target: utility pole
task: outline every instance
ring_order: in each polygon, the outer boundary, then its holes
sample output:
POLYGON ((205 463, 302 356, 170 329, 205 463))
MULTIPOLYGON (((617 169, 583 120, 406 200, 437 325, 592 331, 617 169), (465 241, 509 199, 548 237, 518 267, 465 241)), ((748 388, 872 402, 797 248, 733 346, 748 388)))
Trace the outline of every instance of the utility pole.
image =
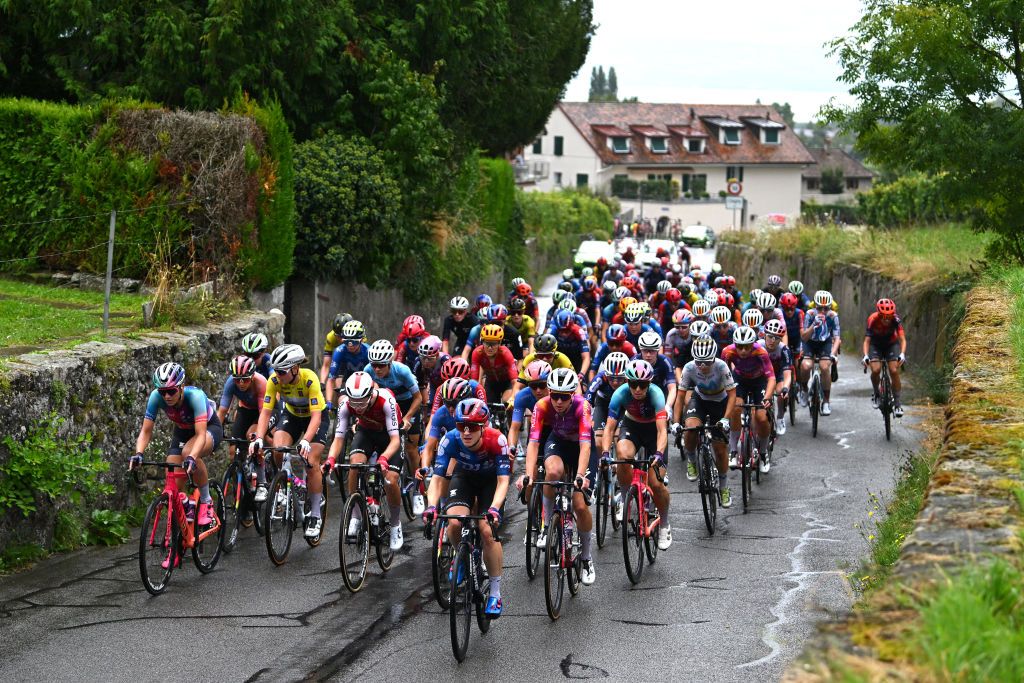
POLYGON ((110 303, 112 283, 112 264, 114 243, 116 224, 116 210, 112 210, 110 216, 106 274, 105 281, 105 291, 103 315, 102 326, 104 335, 108 334, 109 324, 110 303))

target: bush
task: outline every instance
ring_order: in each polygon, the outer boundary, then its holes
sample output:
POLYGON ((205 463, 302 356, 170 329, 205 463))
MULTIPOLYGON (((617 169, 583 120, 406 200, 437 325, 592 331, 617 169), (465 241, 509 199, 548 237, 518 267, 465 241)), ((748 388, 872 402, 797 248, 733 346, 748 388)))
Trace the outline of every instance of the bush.
POLYGON ((841 168, 837 167, 828 167, 821 170, 821 190, 822 194, 840 194, 844 192, 845 188, 845 181, 844 174, 841 168))
POLYGON ((613 222, 612 215, 604 203, 586 193, 573 190, 565 190, 560 192, 548 193, 518 191, 516 195, 522 214, 526 236, 535 239, 540 252, 554 254, 561 260, 568 260, 580 235, 589 234, 595 239, 610 239, 613 222))
POLYGON ((804 221, 817 224, 860 224, 862 220, 862 213, 859 205, 847 204, 818 204, 812 201, 801 202, 801 216, 804 221))
POLYGON ((951 181, 944 175, 930 175, 919 173, 911 173, 901 177, 891 183, 876 185, 872 189, 857 196, 859 207, 864 221, 870 225, 884 227, 930 224, 962 219, 963 215, 948 202, 949 190, 944 186, 951 181))
POLYGON ((624 176, 617 176, 612 179, 611 188, 611 196, 627 199, 637 199, 642 195, 644 199, 668 201, 679 197, 678 183, 674 186, 670 181, 662 180, 645 180, 637 181, 624 176))

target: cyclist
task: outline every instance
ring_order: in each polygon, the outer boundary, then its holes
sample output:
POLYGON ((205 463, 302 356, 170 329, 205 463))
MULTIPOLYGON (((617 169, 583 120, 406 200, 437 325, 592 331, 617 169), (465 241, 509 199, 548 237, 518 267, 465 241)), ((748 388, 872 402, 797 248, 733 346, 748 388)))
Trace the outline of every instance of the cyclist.
MULTIPOLYGON (((355 421, 355 432, 349 451, 350 464, 365 464, 376 453, 376 462, 385 476, 385 493, 390 510, 391 527, 389 545, 393 551, 399 550, 404 543, 401 521, 401 499, 399 487, 399 477, 403 464, 399 426, 402 414, 394 395, 390 390, 378 387, 370 373, 359 371, 349 376, 344 385, 345 400, 340 402, 336 431, 324 467, 325 475, 333 469, 339 456, 345 452, 345 441, 349 432, 350 421, 355 421)), ((358 536, 361 525, 361 512, 357 505, 347 531, 349 537, 358 536)), ((346 488, 350 494, 355 491, 358 481, 358 474, 350 469, 346 488)))
MULTIPOLYGON (((537 479, 538 460, 543 434, 549 429, 547 438, 543 440, 543 461, 546 481, 560 481, 566 473, 575 474, 572 501, 581 541, 581 580, 586 585, 592 585, 597 577, 591 554, 591 532, 593 520, 583 492, 593 486, 596 467, 592 457, 592 421, 590 404, 579 393, 579 377, 570 369, 560 368, 551 371, 547 380, 548 396, 537 401, 534 410, 526 457, 526 475, 517 485, 521 489, 537 479)), ((553 487, 544 487, 543 516, 547 520, 554 494, 553 487)), ((538 546, 545 545, 545 530, 537 539, 538 546)))
POLYGON ((469 313, 469 300, 462 296, 454 296, 449 303, 449 315, 445 318, 441 337, 442 341, 442 352, 454 356, 460 356, 464 347, 470 332, 479 322, 475 313, 469 313), (455 343, 449 348, 449 338, 455 334, 455 343))
POLYGON ((622 314, 622 318, 625 324, 627 340, 635 347, 638 345, 639 339, 642 334, 653 329, 651 326, 644 322, 645 310, 643 306, 638 303, 633 303, 628 306, 622 314))
POLYGON ((483 327, 480 337, 483 344, 473 349, 470 377, 479 380, 484 386, 488 404, 509 403, 517 376, 517 365, 512 353, 508 348, 502 345, 504 334, 503 328, 496 324, 489 324, 483 327))
POLYGON ((524 368, 523 373, 527 381, 527 387, 518 390, 515 394, 513 401, 513 408, 508 437, 510 448, 516 451, 517 459, 523 459, 525 456, 519 442, 519 438, 524 420, 531 416, 538 399, 545 397, 548 393, 547 380, 552 368, 546 361, 534 361, 524 368))
MULTIPOLYGON (((664 350, 672 362, 678 392, 681 386, 682 369, 693 359, 691 349, 694 337, 691 333, 691 325, 695 320, 691 312, 685 309, 678 309, 673 315, 673 327, 669 331, 664 343, 664 350)), ((680 400, 677 392, 677 399, 672 406, 672 433, 676 434, 681 422, 682 411, 685 407, 685 402, 680 400)))
POLYGON ((613 394, 625 381, 625 369, 631 359, 623 352, 612 352, 604 360, 600 370, 589 385, 585 397, 592 407, 593 423, 596 443, 603 443, 603 435, 608 413, 608 406, 613 394))
MULTIPOLYGON (((238 439, 252 437, 256 429, 263 397, 266 392, 266 378, 255 370, 255 364, 249 356, 239 355, 232 359, 230 366, 230 375, 223 388, 220 404, 217 410, 218 421, 223 425, 234 399, 238 399, 238 406, 235 411, 231 436, 238 439)), ((266 499, 267 493, 265 472, 261 456, 258 460, 256 501, 261 502, 266 499)), ((231 459, 235 459, 236 449, 235 444, 230 444, 229 453, 231 459)))
POLYGON ((626 330, 624 326, 619 324, 615 324, 608 327, 606 333, 606 342, 601 344, 591 363, 589 374, 591 379, 596 375, 601 367, 604 360, 609 354, 619 352, 623 353, 628 357, 633 357, 636 353, 636 348, 626 338, 626 330))
MULTIPOLYGON (((129 462, 129 470, 140 466, 143 460, 143 454, 152 439, 157 410, 163 410, 174 426, 166 459, 168 463, 184 464, 186 471, 195 472, 193 480, 200 490, 197 523, 201 526, 208 526, 214 522, 212 506, 213 501, 209 491, 208 471, 204 459, 212 453, 223 438, 222 424, 217 416, 214 404, 199 387, 185 384, 185 369, 175 362, 166 362, 157 367, 152 376, 154 387, 148 398, 144 419, 136 443, 136 452, 129 462)), ((161 565, 167 569, 170 563, 170 553, 161 565)))
MULTIPOLYGON (((455 415, 457 427, 442 437, 428 494, 428 507, 422 514, 426 529, 431 527, 437 514, 437 507, 442 491, 442 481, 450 481, 446 513, 452 515, 465 515, 487 506, 486 513, 488 524, 479 526, 483 545, 483 557, 488 573, 490 590, 484 611, 490 618, 499 618, 502 612, 501 583, 503 567, 503 553, 501 543, 495 538, 493 530, 501 521, 501 509, 507 494, 511 469, 508 445, 505 436, 493 428, 487 427, 489 412, 486 404, 476 399, 465 399, 457 405, 455 415)), ((461 536, 461 522, 452 518, 448 524, 448 539, 455 548, 461 536)))
MULTIPOLYGON (((784 342, 786 328, 784 324, 775 319, 770 319, 764 326, 764 344, 774 369, 776 381, 775 394, 777 398, 776 409, 776 432, 780 435, 786 434, 786 411, 787 401, 792 384, 792 379, 794 368, 794 362, 788 346, 784 342)), ((766 473, 769 463, 765 460, 762 471, 766 473)))
MULTIPOLYGON (((717 357, 718 353, 717 344, 710 337, 699 337, 694 340, 692 347, 693 359, 683 368, 681 384, 685 391, 684 402, 686 406, 685 426, 689 428, 702 427, 706 418, 712 425, 712 446, 715 453, 719 480, 720 501, 723 508, 731 507, 731 493, 728 483, 729 466, 726 442, 730 429, 729 415, 733 412, 736 401, 736 384, 728 363, 717 357)), ((691 481, 697 480, 696 455, 697 436, 695 432, 689 431, 684 433, 684 449, 687 461, 687 478, 691 481)))
MULTIPOLYGON (((284 405, 273 436, 273 445, 277 447, 292 446, 297 440, 299 454, 308 462, 307 481, 311 514, 305 533, 307 538, 316 538, 322 530, 321 507, 323 484, 319 467, 321 455, 327 443, 330 419, 321 419, 325 403, 318 378, 310 369, 299 367, 308 360, 302 348, 295 344, 284 344, 273 351, 271 361, 274 371, 269 378, 254 439, 250 444, 250 453, 258 453, 263 447, 270 419, 279 396, 284 405)), ((280 467, 282 460, 282 453, 274 452, 275 463, 280 467)))
POLYGON ((643 333, 638 341, 639 352, 633 359, 642 359, 649 363, 654 370, 653 384, 663 391, 665 396, 666 404, 669 414, 673 414, 677 391, 677 381, 672 362, 667 356, 662 353, 663 340, 657 332, 651 331, 643 333))
POLYGON ((479 344, 481 332, 486 325, 492 324, 501 327, 504 331, 502 345, 509 349, 516 360, 522 360, 523 348, 522 340, 517 329, 506 322, 508 313, 508 309, 502 304, 493 304, 486 311, 481 321, 470 333, 462 353, 463 358, 470 360, 473 352, 479 344))
POLYGON ((678 289, 672 286, 665 294, 665 300, 657 307, 657 312, 659 323, 662 329, 671 329, 673 317, 678 310, 690 310, 689 304, 683 302, 683 293, 678 289))
POLYGON ((801 342, 800 333, 803 327, 804 315, 804 310, 800 307, 798 298, 790 292, 786 292, 780 299, 783 316, 783 321, 786 327, 786 340, 794 361, 798 360, 801 342))
POLYGON ((326 383, 334 350, 341 344, 343 339, 342 335, 343 329, 345 324, 353 319, 353 315, 346 313, 338 313, 335 318, 331 328, 326 335, 323 350, 323 358, 319 374, 321 385, 326 383))
POLYGON ((762 288, 764 292, 771 294, 777 300, 781 296, 783 291, 782 284, 782 280, 780 276, 776 274, 773 274, 768 276, 766 285, 762 288))
POLYGON ((396 351, 395 360, 409 365, 415 359, 417 350, 420 342, 429 335, 425 327, 425 320, 420 315, 411 315, 406 318, 395 344, 396 351))
POLYGON ((813 307, 813 302, 805 292, 804 284, 796 279, 788 283, 787 290, 797 298, 799 308, 805 310, 813 307))
POLYGON ((731 343, 735 330, 739 327, 733 320, 732 312, 726 306, 715 306, 710 313, 710 319, 713 324, 711 331, 711 337, 715 340, 718 347, 722 350, 731 343))
POLYGON ((896 417, 903 417, 903 411, 900 398, 901 388, 900 367, 904 363, 907 343, 902 322, 896 311, 896 304, 891 299, 883 298, 876 301, 876 311, 868 316, 863 347, 863 364, 870 367, 873 391, 872 398, 873 405, 877 408, 879 401, 879 386, 882 361, 887 363, 891 378, 894 407, 893 412, 896 417))
POLYGON ((805 408, 808 404, 807 385, 813 363, 818 363, 821 370, 823 401, 820 412, 824 417, 831 414, 829 399, 832 381, 831 368, 841 343, 839 317, 832 308, 833 300, 831 293, 824 290, 818 290, 814 297, 815 308, 806 312, 801 337, 803 344, 803 358, 801 364, 799 380, 801 385, 800 402, 805 408))
POLYGON ((771 432, 771 426, 766 412, 774 395, 776 382, 775 373, 771 360, 764 346, 757 342, 757 336, 753 329, 747 326, 742 326, 737 328, 733 336, 733 344, 723 349, 721 356, 731 367, 737 387, 737 402, 730 416, 732 430, 730 434, 730 459, 735 460, 740 433, 741 419, 740 403, 757 403, 761 406, 753 410, 753 427, 758 440, 758 451, 766 452, 771 432))
MULTIPOLYGON (((664 393, 656 386, 651 386, 655 371, 648 362, 641 359, 630 361, 625 370, 627 384, 618 388, 613 394, 609 404, 602 442, 602 458, 608 458, 615 434, 621 420, 620 437, 615 446, 619 459, 633 460, 638 450, 643 448, 651 461, 655 476, 650 478, 648 482, 661 518, 657 540, 659 549, 666 550, 671 546, 672 539, 668 513, 670 494, 658 475, 658 470, 664 467, 664 456, 667 446, 667 414, 664 393)), ((621 491, 627 491, 632 482, 632 466, 617 466, 616 472, 621 491)), ((616 505, 615 515, 618 519, 622 518, 622 502, 616 505)))
POLYGON ((441 405, 430 417, 425 445, 420 454, 420 469, 415 476, 420 479, 424 476, 422 469, 432 467, 436 453, 437 446, 442 437, 450 431, 455 428, 455 410, 458 403, 468 398, 475 398, 470 382, 461 378, 455 377, 443 382, 437 393, 441 405))
POLYGON ((532 317, 525 314, 526 308, 526 301, 520 297, 516 296, 511 299, 509 306, 509 314, 507 324, 513 328, 520 337, 523 345, 525 354, 533 353, 534 345, 534 339, 536 335, 536 320, 532 317))
POLYGON ((529 382, 524 371, 534 360, 540 360, 549 364, 552 369, 565 368, 573 368, 571 360, 564 354, 558 351, 558 343, 555 337, 549 334, 543 334, 536 339, 535 352, 524 359, 521 372, 517 380, 518 385, 526 386, 529 382))
POLYGON ((417 356, 411 368, 421 392, 421 411, 432 405, 437 388, 443 383, 442 372, 445 363, 450 357, 446 354, 441 353, 441 340, 432 334, 421 341, 417 349, 417 356))
POLYGON ((590 367, 590 354, 589 337, 585 329, 578 324, 574 315, 566 310, 560 310, 556 315, 549 333, 554 332, 558 347, 561 351, 570 361, 577 372, 582 372, 584 368, 590 367))
POLYGON ((406 434, 404 459, 412 470, 416 461, 420 436, 420 407, 422 400, 420 389, 414 375, 407 365, 394 360, 395 350, 391 343, 385 339, 374 341, 369 350, 369 362, 363 370, 372 376, 379 386, 391 390, 401 411, 401 428, 406 434))
POLYGON ((595 277, 591 275, 583 278, 581 284, 581 291, 575 298, 577 306, 584 311, 587 317, 593 324, 596 329, 600 329, 601 321, 600 291, 595 277))
MULTIPOLYGON (((442 383, 454 378, 460 378, 468 381, 475 397, 480 399, 486 401, 486 394, 482 385, 475 380, 470 380, 470 365, 466 360, 460 357, 453 357, 441 364, 441 379, 442 383)), ((442 403, 439 393, 435 392, 434 398, 430 410, 430 414, 434 414, 441 407, 442 403)))
POLYGON ((270 342, 265 334, 256 332, 258 333, 250 333, 244 336, 241 343, 243 355, 250 357, 256 364, 255 370, 267 378, 272 371, 270 364, 270 355, 267 351, 270 342))
POLYGON ((533 294, 531 284, 524 282, 516 286, 516 294, 526 302, 526 309, 525 314, 531 317, 535 322, 539 320, 539 305, 536 298, 533 294))
POLYGON ((342 342, 333 352, 329 369, 326 390, 326 408, 332 411, 335 393, 339 392, 345 380, 354 372, 363 370, 369 361, 369 347, 365 342, 365 329, 362 323, 356 320, 351 320, 343 326, 341 334, 342 342))

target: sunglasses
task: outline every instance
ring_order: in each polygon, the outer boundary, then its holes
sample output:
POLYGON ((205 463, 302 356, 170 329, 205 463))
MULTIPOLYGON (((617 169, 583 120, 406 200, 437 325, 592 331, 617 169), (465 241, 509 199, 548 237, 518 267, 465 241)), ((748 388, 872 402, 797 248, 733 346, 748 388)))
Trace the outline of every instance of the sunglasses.
POLYGON ((501 345, 501 343, 499 342, 495 342, 487 341, 489 342, 484 342, 484 346, 490 348, 495 348, 501 345))
POLYGON ((345 343, 348 346, 358 346, 361 344, 361 340, 346 340, 345 343))
POLYGON ((374 368, 384 368, 388 367, 391 363, 381 363, 371 362, 371 366, 374 368))
POLYGON ((715 361, 694 361, 697 366, 702 367, 709 367, 713 365, 715 361))
POLYGON ((558 393, 552 392, 550 395, 552 402, 560 402, 571 401, 572 397, 572 394, 566 393, 558 393))
POLYGON ((781 341, 782 337, 780 336, 775 335, 771 334, 766 334, 766 339, 771 340, 777 341, 781 341))
POLYGON ((457 429, 461 432, 465 432, 474 433, 479 431, 483 429, 483 425, 474 423, 463 422, 457 424, 457 429))
POLYGON ((407 339, 409 340, 407 341, 411 344, 417 345, 418 344, 422 341, 424 337, 415 337, 407 339))
POLYGON ((176 388, 164 389, 157 389, 158 393, 162 396, 171 396, 177 394, 180 388, 176 388))
POLYGON ((554 353, 536 353, 534 357, 538 360, 550 361, 554 357, 554 353))
POLYGON ((463 310, 451 310, 451 315, 455 316, 464 315, 469 311, 463 310))
POLYGON ((631 390, 646 389, 650 386, 650 381, 628 381, 629 387, 631 390))
POLYGON ((736 344, 735 347, 737 351, 748 351, 752 349, 752 345, 748 344, 736 344))
POLYGON ((531 390, 537 391, 545 389, 547 386, 545 382, 539 382, 537 383, 532 383, 528 385, 531 390))

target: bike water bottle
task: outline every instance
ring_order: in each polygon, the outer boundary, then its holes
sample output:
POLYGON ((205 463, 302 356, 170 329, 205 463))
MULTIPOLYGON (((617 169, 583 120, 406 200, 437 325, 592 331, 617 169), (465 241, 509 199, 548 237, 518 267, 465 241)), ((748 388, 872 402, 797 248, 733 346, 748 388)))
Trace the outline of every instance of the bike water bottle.
POLYGON ((250 489, 257 489, 257 475, 254 469, 250 474, 250 489))
POLYGON ((183 498, 182 503, 185 511, 186 519, 189 521, 194 521, 195 517, 195 506, 194 501, 183 493, 178 494, 183 498))
POLYGON ((369 513, 370 519, 371 524, 375 526, 378 525, 379 521, 380 505, 375 501, 371 501, 368 506, 369 513))

